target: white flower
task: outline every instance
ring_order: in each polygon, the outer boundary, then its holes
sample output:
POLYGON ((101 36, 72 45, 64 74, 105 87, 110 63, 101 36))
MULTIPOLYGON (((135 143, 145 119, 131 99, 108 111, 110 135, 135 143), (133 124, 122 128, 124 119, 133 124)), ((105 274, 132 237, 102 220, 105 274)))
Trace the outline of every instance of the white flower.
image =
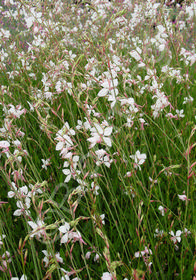
POLYGON ((70 50, 69 53, 70 59, 74 59, 76 56, 76 54, 72 54, 72 50, 70 50))
MULTIPOLYGON (((130 54, 131 56, 137 60, 135 61, 140 61, 141 60, 141 56, 140 55, 137 51, 133 50, 130 52, 130 54)), ((139 47, 138 50, 139 52, 139 47)), ((141 52, 140 51, 140 53, 141 53, 141 52)))
POLYGON ((139 112, 138 111, 138 110, 135 104, 136 104, 133 98, 123 98, 125 99, 120 99, 121 105, 121 106, 128 105, 129 105, 129 111, 134 114, 135 113, 139 112))
POLYGON ((9 38, 11 35, 9 30, 6 30, 2 28, 0 30, 0 39, 1 37, 5 38, 9 38))
POLYGON ((69 272, 62 268, 59 269, 64 273, 64 276, 61 277, 61 280, 70 280, 69 276, 69 272))
POLYGON ((10 104, 9 103, 10 108, 7 112, 7 114, 9 114, 14 117, 16 118, 20 118, 21 115, 26 113, 26 109, 21 109, 21 105, 17 105, 15 108, 14 105, 10 104))
POLYGON ((17 188, 14 182, 12 182, 11 185, 12 185, 12 189, 14 189, 14 191, 9 191, 8 194, 9 199, 10 198, 14 197, 17 191, 17 188))
POLYGON ((49 253, 45 250, 42 250, 42 252, 43 252, 45 256, 43 260, 44 263, 45 261, 45 267, 47 267, 49 263, 49 258, 50 254, 47 254, 49 253))
POLYGON ((161 213, 162 217, 163 216, 165 215, 165 211, 163 206, 160 205, 158 208, 158 209, 161 213))
POLYGON ((60 253, 59 252, 55 254, 55 255, 57 262, 62 263, 63 263, 63 258, 60 257, 60 253))
POLYGON ((30 108, 31 109, 29 110, 33 112, 34 110, 34 108, 32 104, 28 101, 27 102, 30 108))
POLYGON ((45 229, 43 229, 44 224, 45 225, 43 221, 42 221, 38 218, 36 222, 28 221, 28 223, 32 228, 33 229, 31 233, 30 234, 31 237, 35 236, 42 237, 40 236, 45 234, 45 229))
MULTIPOLYGON (((65 173, 63 174, 67 176, 65 180, 64 179, 64 183, 65 181, 66 183, 70 181, 72 174, 71 170, 69 169, 63 169, 62 172, 65 173)), ((70 166, 70 168, 71 168, 71 167, 70 166)))
POLYGON ((158 229, 155 229, 155 232, 154 237, 160 237, 158 236, 163 237, 164 233, 164 231, 162 230, 159 231, 158 229))
MULTIPOLYGON (((76 168, 78 164, 79 158, 80 157, 75 155, 74 157, 73 155, 72 161, 72 165, 70 166, 69 162, 65 161, 63 167, 68 167, 70 168, 63 169, 62 172, 67 176, 65 180, 63 181, 65 182, 69 182, 72 176, 73 176, 74 180, 77 174, 78 176, 81 172, 81 171, 76 169, 76 168)), ((66 155, 70 154, 70 159, 71 161, 72 154, 69 153, 66 155)))
POLYGON ((95 195, 99 195, 98 189, 99 190, 100 189, 98 185, 94 185, 96 184, 93 182, 91 184, 91 189, 95 195))
POLYGON ((101 278, 101 280, 112 280, 113 278, 111 273, 107 272, 103 273, 103 274, 101 278))
POLYGON ((183 109, 181 110, 176 109, 177 116, 180 118, 182 118, 186 115, 183 114, 184 110, 183 109))
POLYGON ((12 142, 18 149, 21 149, 22 146, 20 141, 18 140, 16 140, 12 142))
POLYGON ((111 104, 111 108, 113 108, 116 103, 118 93, 118 89, 114 89, 116 90, 111 90, 111 92, 108 97, 108 101, 109 101, 113 102, 111 104))
MULTIPOLYGON (((42 251, 45 256, 43 260, 44 263, 45 261, 45 267, 47 267, 50 261, 53 257, 51 253, 47 253, 49 252, 45 250, 42 250, 42 251)), ((55 254, 56 261, 62 263, 63 263, 63 259, 60 257, 60 253, 59 252, 55 254)))
POLYGON ((145 249, 146 250, 135 252, 134 256, 137 258, 141 257, 145 255, 152 255, 152 250, 147 248, 146 246, 145 249))
POLYGON ((64 234, 61 239, 61 243, 67 243, 68 239, 68 235, 69 233, 70 227, 69 223, 65 222, 65 224, 63 226, 59 227, 59 231, 64 234))
POLYGON ((12 277, 11 280, 27 280, 27 276, 23 275, 22 276, 21 278, 16 277, 12 277))
POLYGON ((179 242, 180 244, 181 238, 182 237, 180 237, 183 232, 180 230, 176 231, 176 233, 175 235, 173 231, 169 232, 170 235, 172 235, 171 239, 174 243, 179 242))
POLYGON ((180 195, 178 194, 179 199, 183 201, 184 201, 188 200, 186 195, 182 194, 184 195, 180 195))
POLYGON ((27 196, 25 199, 25 202, 19 201, 16 202, 16 204, 19 209, 18 209, 12 214, 15 216, 19 216, 23 214, 24 212, 26 215, 30 215, 30 212, 31 211, 25 210, 30 208, 30 200, 27 196))
POLYGON ((104 221, 105 217, 105 214, 101 214, 103 215, 100 215, 101 221, 104 226, 105 224, 105 219, 104 221))
POLYGON ((70 279, 68 275, 65 275, 61 277, 61 280, 69 280, 70 279))
POLYGON ((67 275, 65 275, 61 277, 61 280, 70 280, 69 276, 67 275))
POLYGON ((29 197, 34 196, 35 196, 36 193, 42 194, 43 192, 40 186, 38 185, 40 184, 34 184, 36 185, 29 184, 29 187, 31 190, 28 194, 29 197))
POLYGON ((130 155, 130 158, 134 159, 135 163, 135 167, 137 170, 138 166, 140 171, 141 170, 140 165, 141 165, 145 162, 146 158, 146 154, 141 154, 139 150, 137 150, 135 154, 136 155, 130 155))
POLYGON ((191 233, 186 227, 184 230, 185 235, 186 234, 187 236, 187 234, 191 234, 191 233))
POLYGON ((96 161, 96 165, 99 166, 102 164, 103 164, 109 168, 111 164, 113 161, 114 160, 109 158, 109 154, 107 154, 105 150, 101 149, 96 151, 95 152, 96 156, 97 154, 98 160, 96 161))
POLYGON ((43 159, 40 160, 43 162, 42 169, 43 167, 46 171, 48 166, 49 166, 50 162, 50 158, 45 160, 43 159))
POLYGON ((110 80, 112 79, 105 79, 101 84, 101 85, 103 88, 103 89, 99 91, 98 95, 99 97, 103 97, 106 96, 109 91, 115 91, 114 88, 116 88, 118 84, 118 80, 116 79, 110 80))
MULTIPOLYGON (((114 127, 108 127, 110 126, 103 127, 99 124, 98 123, 94 123, 94 127, 92 128, 91 129, 91 137, 86 140, 92 143, 91 144, 89 147, 90 149, 96 145, 96 143, 101 143, 102 141, 103 140, 107 146, 111 147, 112 145, 112 144, 111 140, 109 136, 111 135, 113 128, 114 127)), ((102 124, 103 126, 103 123, 102 124)))
POLYGON ((8 141, 0 141, 0 148, 7 149, 9 148, 10 144, 8 141))
POLYGON ((82 240, 82 238, 80 232, 78 231, 74 232, 72 231, 70 232, 69 233, 69 237, 70 241, 72 238, 74 243, 75 242, 81 240, 82 240))
POLYGON ((85 256, 86 259, 90 259, 91 253, 92 252, 88 251, 85 256))
POLYGON ((2 240, 7 236, 3 234, 0 236, 0 249, 2 244, 3 246, 3 244, 2 240))
POLYGON ((183 104, 189 103, 193 102, 194 99, 189 95, 189 96, 184 98, 183 104))
POLYGON ((71 136, 75 135, 75 131, 72 129, 70 129, 68 122, 66 122, 63 127, 62 129, 57 132, 55 140, 59 141, 56 146, 56 150, 58 151, 59 150, 61 151, 60 156, 61 154, 63 158, 66 158, 66 156, 68 152, 73 145, 73 142, 70 136, 71 136))
POLYGON ((94 262, 98 261, 100 257, 99 254, 96 253, 95 257, 94 258, 94 262))

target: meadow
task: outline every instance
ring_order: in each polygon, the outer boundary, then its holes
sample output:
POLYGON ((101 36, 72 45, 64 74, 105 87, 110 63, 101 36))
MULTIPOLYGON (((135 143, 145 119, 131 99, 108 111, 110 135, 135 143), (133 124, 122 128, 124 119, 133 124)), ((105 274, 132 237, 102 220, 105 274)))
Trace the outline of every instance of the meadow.
POLYGON ((162 1, 100 0, 85 1, 79 4, 61 0, 3 0, 0 6, 0 161, 0 279, 23 280, 59 280, 112 280, 167 279, 196 280, 196 204, 196 11, 196 0, 174 5, 166 4, 162 1))

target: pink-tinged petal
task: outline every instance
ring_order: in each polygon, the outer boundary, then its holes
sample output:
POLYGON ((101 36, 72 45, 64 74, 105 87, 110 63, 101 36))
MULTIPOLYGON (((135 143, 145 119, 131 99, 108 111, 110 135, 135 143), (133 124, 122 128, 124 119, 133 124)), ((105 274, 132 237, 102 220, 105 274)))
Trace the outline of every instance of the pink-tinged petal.
POLYGON ((32 222, 33 221, 28 221, 28 223, 32 228, 33 230, 37 228, 37 227, 36 223, 32 222))
POLYGON ((71 159, 73 154, 72 152, 68 152, 68 154, 67 152, 64 158, 67 159, 71 159))
POLYGON ((59 231, 63 233, 67 233, 70 229, 70 227, 69 223, 65 222, 65 224, 64 225, 59 227, 59 231))
POLYGON ((96 143, 93 139, 95 138, 90 138, 86 140, 92 143, 91 144, 89 147, 89 149, 93 148, 96 144, 96 143))
POLYGON ((110 136, 112 132, 113 128, 114 127, 108 127, 104 129, 104 136, 110 136))
POLYGON ((61 277, 61 280, 70 280, 69 276, 67 275, 65 275, 61 277))
POLYGON ((165 215, 165 211, 164 207, 160 205, 158 208, 158 209, 161 213, 162 217, 163 216, 165 215))
POLYGON ((101 135, 103 135, 104 132, 102 127, 97 123, 94 123, 94 124, 96 131, 97 132, 101 135))
POLYGON ((63 165, 63 167, 68 167, 69 166, 69 162, 67 161, 65 161, 63 165))
POLYGON ((137 53, 139 52, 137 52, 134 50, 133 49, 130 53, 130 55, 138 61, 141 60, 141 56, 137 53))
POLYGON ((144 154, 142 154, 142 158, 140 158, 138 164, 140 165, 144 163, 146 158, 146 155, 144 154))
POLYGON ((49 255, 47 251, 48 250, 42 250, 42 251, 45 256, 49 256, 49 255))
POLYGON ((67 243, 68 239, 68 234, 65 234, 61 239, 61 243, 67 243))
POLYGON ((107 95, 108 91, 108 89, 106 88, 104 88, 100 90, 98 94, 99 97, 103 97, 107 95))
POLYGON ((57 151, 62 149, 64 145, 64 143, 63 142, 59 142, 58 144, 57 142, 56 149, 57 151))
POLYGON ((9 191, 8 194, 8 198, 13 198, 15 196, 15 192, 11 191, 9 191))
POLYGON ((49 262, 49 261, 48 257, 44 257, 43 262, 45 262, 45 267, 47 267, 49 262))
POLYGON ((26 207, 29 209, 30 207, 31 201, 29 197, 26 197, 25 200, 26 207))
POLYGON ((86 253, 85 258, 88 259, 90 258, 91 252, 90 251, 86 253))
POLYGON ((95 146, 98 141, 97 137, 93 136, 95 137, 91 137, 86 140, 92 143, 91 144, 90 146, 91 148, 95 146))
POLYGON ((26 186, 24 186, 20 188, 20 193, 24 195, 27 195, 28 193, 28 187, 26 186))
POLYGON ((141 257, 140 256, 140 252, 137 252, 133 255, 137 258, 141 257))
POLYGON ((103 139, 107 146, 111 147, 112 145, 111 139, 108 137, 103 137, 103 139))
POLYGON ((13 214, 15 216, 20 216, 22 214, 22 210, 21 209, 17 209, 13 214))
POLYGON ((181 238, 182 237, 177 236, 176 235, 176 239, 180 244, 181 238))
POLYGON ((64 181, 66 183, 70 181, 71 177, 71 175, 68 175, 64 181))
POLYGON ((118 80, 116 79, 115 78, 112 82, 112 86, 115 87, 117 87, 118 83, 118 80))
POLYGON ((170 235, 174 236, 174 232, 172 231, 171 230, 170 235))
POLYGON ((0 141, 0 148, 8 148, 10 145, 11 144, 7 141, 0 141))
POLYGON ((18 208, 24 208, 24 206, 22 202, 21 201, 17 201, 16 204, 18 208))
POLYGON ((186 227, 184 230, 185 235, 186 234, 191 234, 191 233, 186 227))
POLYGON ((63 137, 66 141, 66 144, 70 146, 74 144, 73 143, 71 139, 68 135, 64 135, 63 137))
POLYGON ((65 175, 69 175, 70 173, 70 169, 63 169, 62 171, 65 175))
POLYGON ((181 236, 182 233, 184 233, 180 230, 177 230, 176 235, 177 236, 181 236))
POLYGON ((55 255, 57 262, 63 263, 63 259, 60 257, 60 253, 59 252, 55 254, 55 255))
POLYGON ((99 260, 100 256, 96 253, 95 257, 94 258, 94 262, 99 260))
POLYGON ((111 85, 111 81, 107 79, 105 79, 101 84, 102 87, 109 89, 110 85, 111 85))
POLYGON ((108 273, 110 272, 107 272, 103 273, 103 274, 101 278, 101 280, 112 280, 113 279, 112 274, 108 273))
POLYGON ((187 196, 185 195, 178 195, 179 199, 183 201, 186 201, 187 200, 187 196))

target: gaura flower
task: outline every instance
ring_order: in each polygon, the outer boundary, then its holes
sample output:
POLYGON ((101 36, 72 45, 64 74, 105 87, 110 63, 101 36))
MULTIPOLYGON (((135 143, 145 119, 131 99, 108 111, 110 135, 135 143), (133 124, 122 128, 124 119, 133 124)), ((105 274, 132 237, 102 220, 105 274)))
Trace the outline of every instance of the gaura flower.
POLYGON ((9 148, 10 144, 8 141, 0 141, 0 148, 6 149, 9 148))
POLYGON ((113 127, 106 126, 108 125, 106 121, 104 124, 102 123, 105 127, 103 127, 99 124, 98 123, 94 123, 94 127, 92 128, 91 129, 91 136, 93 137, 88 138, 87 141, 91 142, 90 148, 94 147, 97 143, 105 142, 106 145, 110 147, 112 146, 112 144, 111 140, 109 136, 111 135, 113 128, 113 127))
POLYGON ((61 243, 67 243, 68 239, 68 236, 70 228, 69 222, 68 224, 66 221, 64 225, 59 227, 59 231, 64 234, 61 239, 61 243))
POLYGON ((146 154, 141 154, 139 150, 137 150, 135 154, 136 155, 130 155, 130 158, 134 159, 135 163, 135 168, 137 169, 138 167, 140 171, 141 169, 140 165, 142 165, 145 161, 147 157, 146 158, 146 154))
POLYGON ((178 194, 179 199, 183 201, 185 201, 189 200, 185 194, 181 195, 178 194))
POLYGON ((23 275, 22 276, 21 278, 16 277, 12 277, 11 280, 27 280, 27 276, 23 275))
POLYGON ((36 222, 28 221, 28 223, 31 227, 33 229, 30 235, 31 237, 36 236, 41 237, 41 235, 45 235, 45 229, 43 228, 45 224, 44 223, 43 221, 42 221, 38 218, 36 222))
POLYGON ((103 273, 103 274, 101 278, 101 280, 112 280, 113 278, 111 273, 107 272, 103 273))
POLYGON ((164 207, 160 205, 158 208, 158 209, 161 213, 162 217, 163 216, 165 215, 165 211, 164 207))
POLYGON ((181 230, 177 230, 175 235, 173 231, 171 231, 168 233, 172 236, 171 239, 174 243, 179 242, 180 244, 181 238, 182 237, 180 237, 183 232, 181 230))

